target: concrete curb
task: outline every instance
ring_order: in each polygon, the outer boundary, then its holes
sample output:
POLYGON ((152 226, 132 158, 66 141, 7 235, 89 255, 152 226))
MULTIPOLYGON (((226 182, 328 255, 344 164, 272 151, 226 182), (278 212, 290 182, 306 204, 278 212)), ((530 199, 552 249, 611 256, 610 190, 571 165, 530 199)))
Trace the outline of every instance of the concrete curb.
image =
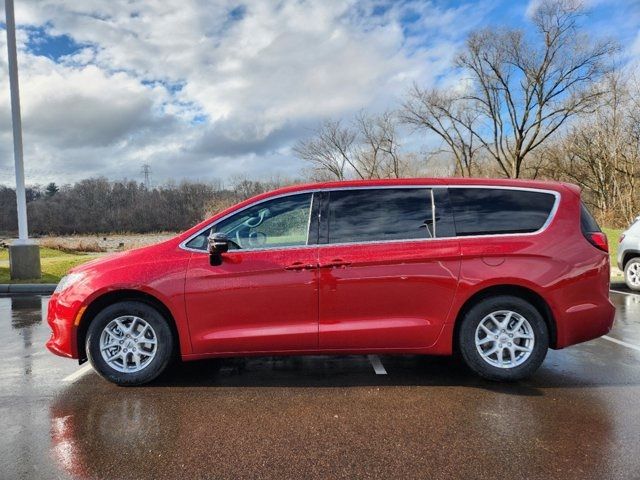
POLYGON ((28 294, 38 294, 47 295, 52 294, 58 284, 0 284, 0 294, 17 294, 21 293, 28 294))

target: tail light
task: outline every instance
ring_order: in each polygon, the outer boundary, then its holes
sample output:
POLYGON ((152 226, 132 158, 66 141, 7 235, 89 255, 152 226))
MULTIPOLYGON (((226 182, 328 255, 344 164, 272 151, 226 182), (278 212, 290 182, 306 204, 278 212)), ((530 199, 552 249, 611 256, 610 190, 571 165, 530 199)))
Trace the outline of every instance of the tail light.
POLYGON ((595 247, 603 251, 608 253, 609 249, 608 248, 608 243, 607 238, 605 234, 601 232, 589 232, 585 234, 586 239, 595 247))
POLYGON ((621 242, 623 241, 625 237, 624 233, 620 235, 619 239, 619 243, 623 243, 621 242))

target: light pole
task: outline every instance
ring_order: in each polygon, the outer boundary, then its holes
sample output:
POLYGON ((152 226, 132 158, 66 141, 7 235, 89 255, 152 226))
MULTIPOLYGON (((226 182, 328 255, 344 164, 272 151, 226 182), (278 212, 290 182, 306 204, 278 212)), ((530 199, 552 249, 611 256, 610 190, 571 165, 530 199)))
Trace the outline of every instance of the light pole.
POLYGON ((10 274, 12 279, 33 279, 41 277, 39 246, 28 239, 28 231, 24 170, 21 116, 19 90, 14 4, 13 0, 5 0, 6 24, 8 56, 8 65, 10 85, 12 118, 14 150, 18 228, 19 235, 17 240, 13 242, 9 249, 10 265, 10 274))

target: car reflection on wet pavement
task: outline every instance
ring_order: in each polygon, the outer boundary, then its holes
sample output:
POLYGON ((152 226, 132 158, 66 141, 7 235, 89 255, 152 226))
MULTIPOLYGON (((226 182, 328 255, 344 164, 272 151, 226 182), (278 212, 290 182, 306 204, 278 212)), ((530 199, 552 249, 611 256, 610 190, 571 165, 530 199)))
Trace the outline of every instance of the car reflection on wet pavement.
POLYGON ((111 478, 115 479, 176 478, 550 478, 640 478, 640 294, 611 293, 618 310, 615 327, 607 337, 559 351, 551 351, 538 373, 530 380, 513 384, 495 384, 478 379, 454 359, 429 357, 379 357, 387 375, 376 375, 367 356, 335 357, 245 358, 179 364, 153 384, 137 388, 121 388, 108 383, 92 371, 79 375, 77 362, 52 356, 43 347, 49 333, 45 320, 47 297, 0 297, 0 352, 3 364, 0 374, 0 478, 111 478))

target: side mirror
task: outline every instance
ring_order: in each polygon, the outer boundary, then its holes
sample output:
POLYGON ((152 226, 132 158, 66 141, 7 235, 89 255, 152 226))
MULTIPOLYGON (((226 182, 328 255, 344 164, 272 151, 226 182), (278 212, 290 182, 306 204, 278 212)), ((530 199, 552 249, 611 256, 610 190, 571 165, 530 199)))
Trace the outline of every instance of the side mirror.
POLYGON ((222 254, 227 252, 229 248, 229 239, 226 234, 220 233, 216 233, 212 232, 208 238, 208 246, 210 261, 210 265, 215 266, 222 264, 222 254))

